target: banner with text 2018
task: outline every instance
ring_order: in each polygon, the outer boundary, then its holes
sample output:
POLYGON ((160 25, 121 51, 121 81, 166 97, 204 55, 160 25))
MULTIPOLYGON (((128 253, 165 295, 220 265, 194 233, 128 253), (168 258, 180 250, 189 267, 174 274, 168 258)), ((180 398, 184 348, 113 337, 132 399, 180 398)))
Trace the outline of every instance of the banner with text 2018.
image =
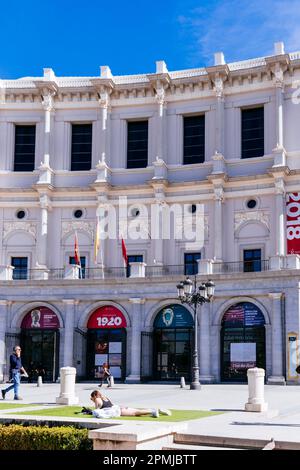
POLYGON ((287 254, 300 254, 300 193, 289 193, 286 197, 286 215, 287 213, 286 222, 287 248, 287 254))

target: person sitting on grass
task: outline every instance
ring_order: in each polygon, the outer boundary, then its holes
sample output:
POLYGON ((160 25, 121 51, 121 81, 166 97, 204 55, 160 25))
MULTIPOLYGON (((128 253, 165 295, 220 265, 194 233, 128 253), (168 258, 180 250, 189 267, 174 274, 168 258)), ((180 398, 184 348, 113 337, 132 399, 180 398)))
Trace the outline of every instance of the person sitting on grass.
POLYGON ((97 389, 91 393, 90 399, 94 402, 95 408, 93 411, 85 408, 85 413, 91 414, 95 417, 100 418, 108 418, 124 416, 131 416, 135 417, 144 416, 151 416, 157 419, 161 413, 161 415, 171 416, 171 411, 167 409, 148 408, 142 409, 133 408, 127 407, 123 407, 118 405, 114 405, 107 397, 102 394, 97 389))

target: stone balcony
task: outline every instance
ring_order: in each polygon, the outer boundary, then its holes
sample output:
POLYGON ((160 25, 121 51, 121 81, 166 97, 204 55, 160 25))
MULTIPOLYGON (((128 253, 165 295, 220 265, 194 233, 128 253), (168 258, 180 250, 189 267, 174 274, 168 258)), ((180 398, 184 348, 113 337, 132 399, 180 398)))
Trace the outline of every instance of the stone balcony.
MULTIPOLYGON (((191 276, 195 274, 183 265, 164 265, 148 266, 144 263, 137 262, 135 263, 130 263, 130 272, 124 267, 110 267, 84 268, 81 270, 79 266, 69 266, 65 268, 51 269, 32 269, 14 272, 14 267, 10 266, 0 266, 0 281, 11 281, 15 282, 24 281, 67 280, 71 281, 76 280, 80 280, 84 282, 88 280, 112 280, 146 278, 163 278, 181 276, 191 276)), ((250 273, 298 270, 300 271, 300 255, 288 255, 286 256, 277 256, 271 257, 267 260, 259 260, 247 262, 228 262, 216 260, 199 260, 197 274, 201 276, 214 275, 225 275, 240 274, 247 277, 250 273)))

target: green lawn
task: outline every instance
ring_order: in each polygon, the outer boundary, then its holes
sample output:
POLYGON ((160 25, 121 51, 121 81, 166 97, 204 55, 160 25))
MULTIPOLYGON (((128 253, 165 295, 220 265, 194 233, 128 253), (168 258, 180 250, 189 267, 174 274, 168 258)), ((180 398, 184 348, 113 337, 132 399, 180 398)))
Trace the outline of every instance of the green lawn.
MULTIPOLYGON (((196 410, 172 410, 172 416, 161 416, 158 418, 154 418, 149 416, 137 417, 127 417, 113 418, 111 419, 128 420, 156 421, 169 422, 174 422, 190 420, 204 418, 220 414, 223 414, 219 412, 215 412, 196 410)), ((50 409, 46 409, 31 411, 26 412, 26 415, 62 417, 66 417, 89 418, 94 419, 92 415, 76 414, 76 412, 80 411, 83 407, 73 406, 64 406, 50 409)), ((24 412, 16 412, 15 415, 19 415, 24 414, 24 412)))
POLYGON ((0 403, 0 410, 11 409, 15 408, 28 407, 32 407, 37 405, 24 404, 8 403, 0 403))

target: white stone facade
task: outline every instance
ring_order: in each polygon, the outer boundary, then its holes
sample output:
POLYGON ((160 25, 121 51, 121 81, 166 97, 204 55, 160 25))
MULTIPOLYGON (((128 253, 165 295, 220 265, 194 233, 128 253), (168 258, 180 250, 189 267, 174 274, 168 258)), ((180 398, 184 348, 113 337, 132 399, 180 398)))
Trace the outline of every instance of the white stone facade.
MULTIPOLYGON (((141 332, 152 332, 156 314, 165 306, 178 303, 176 285, 184 276, 184 253, 200 251, 199 281, 210 278, 217 284, 214 303, 204 306, 199 318, 199 358, 201 380, 221 381, 221 321, 228 307, 241 302, 252 302, 260 308, 265 318, 266 340, 266 376, 270 383, 298 382, 297 378, 288 376, 288 355, 287 334, 300 334, 300 264, 298 255, 287 255, 285 233, 285 194, 300 192, 300 106, 296 88, 300 78, 300 53, 285 54, 282 46, 276 45, 274 56, 229 64, 216 54, 216 65, 207 68, 169 72, 164 62, 156 62, 156 73, 131 76, 113 76, 108 66, 102 67, 99 77, 56 77, 52 69, 44 69, 44 77, 0 81, 0 265, 0 381, 7 372, 7 359, 13 344, 18 340, 23 316, 36 307, 46 306, 56 313, 60 323, 59 366, 75 366, 80 377, 86 376, 86 350, 84 337, 90 315, 100 306, 113 305, 120 309, 127 321, 126 360, 126 379, 139 382, 141 371, 141 332), (187 240, 126 240, 128 255, 143 255, 144 265, 134 271, 137 277, 126 279, 113 269, 108 277, 96 273, 93 253, 97 212, 107 203, 118 206, 118 196, 127 196, 131 208, 141 203, 149 205, 157 201, 168 205, 179 203, 204 205, 205 227, 204 246, 190 248, 187 240), (264 157, 241 159, 241 108, 264 105, 264 157), (205 113, 205 163, 183 166, 183 116, 205 113), (140 169, 126 169, 126 121, 147 119, 149 124, 148 167, 140 169), (36 124, 35 170, 31 172, 13 172, 14 150, 14 128, 16 124, 36 124), (71 123, 92 123, 92 169, 88 171, 70 171, 71 123), (78 233, 80 255, 86 257, 86 267, 94 274, 83 280, 69 270, 69 257, 74 255, 74 231, 78 233), (260 272, 242 273, 243 249, 261 249, 265 268, 260 272), (29 280, 12 280, 11 257, 28 257, 29 280), (246 205, 249 198, 257 201, 255 209, 249 210, 246 205), (83 217, 77 221, 73 214, 76 209, 83 210, 83 217), (16 219, 17 210, 25 210, 24 220, 16 219), (167 272, 167 266, 178 266, 177 270, 167 272)), ((102 244, 104 269, 123 267, 121 244, 119 240, 103 240, 102 244)))

